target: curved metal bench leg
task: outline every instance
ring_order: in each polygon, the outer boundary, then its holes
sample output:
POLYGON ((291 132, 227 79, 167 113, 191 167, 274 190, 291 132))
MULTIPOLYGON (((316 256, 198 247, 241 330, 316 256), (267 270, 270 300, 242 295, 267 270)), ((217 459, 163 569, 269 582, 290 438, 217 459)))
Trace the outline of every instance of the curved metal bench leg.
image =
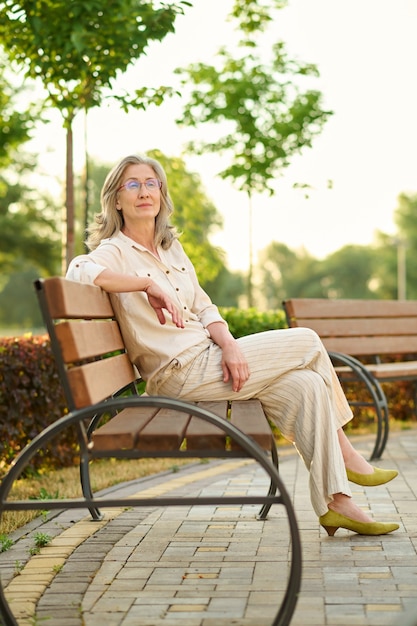
POLYGON ((384 392, 379 382, 368 370, 362 363, 353 357, 349 357, 352 362, 360 369, 363 375, 368 381, 368 388, 374 400, 375 408, 377 416, 377 436, 373 451, 370 456, 370 460, 379 459, 383 453, 388 439, 389 431, 389 414, 388 403, 384 392))
POLYGON ((389 430, 389 411, 387 405, 383 405, 380 407, 382 413, 380 419, 380 435, 375 444, 374 449, 370 457, 370 460, 380 459, 384 451, 388 440, 389 430))
POLYGON ((365 384, 372 398, 372 404, 376 414, 377 430, 376 439, 373 450, 370 456, 370 460, 374 460, 380 458, 385 448, 389 433, 389 415, 388 406, 385 394, 379 382, 368 370, 365 365, 355 358, 345 354, 334 352, 328 352, 333 363, 340 363, 351 368, 353 372, 359 380, 365 384))
MULTIPOLYGON (((87 500, 91 500, 94 498, 91 486, 90 469, 88 456, 84 453, 85 454, 81 454, 80 461, 80 480, 81 484, 82 492, 84 496, 87 500)), ((92 521, 99 521, 103 519, 103 514, 98 508, 94 507, 88 507, 91 515, 92 521)))
MULTIPOLYGON (((275 443, 273 440, 271 448, 271 459, 274 466, 279 472, 279 459, 278 454, 275 443)), ((272 505, 270 504, 264 504, 260 510, 257 516, 258 520, 266 520, 267 516, 272 505)), ((277 487, 273 480, 271 480, 267 496, 274 496, 277 491, 277 487)))
MULTIPOLYGON (((301 584, 301 574, 302 564, 301 543, 296 518, 291 500, 280 477, 276 467, 258 444, 232 424, 207 410, 191 404, 177 400, 157 396, 153 397, 133 397, 116 399, 106 402, 105 407, 109 409, 133 408, 139 406, 149 406, 186 412, 202 419, 216 426, 233 439, 245 452, 248 457, 256 460, 270 478, 272 485, 270 491, 278 492, 273 503, 283 505, 286 510, 289 526, 291 561, 286 589, 277 614, 273 622, 273 626, 289 626, 296 605, 301 584)), ((71 426, 80 424, 91 416, 92 410, 101 410, 101 405, 75 411, 56 421, 41 432, 17 457, 0 484, 0 518, 3 511, 19 507, 42 510, 46 503, 37 501, 8 502, 7 498, 15 480, 19 477, 32 457, 63 430, 71 426)), ((50 500, 48 506, 56 509, 85 507, 89 509, 96 509, 94 499, 83 498, 64 501, 60 499, 50 500)), ((18 626, 12 614, 2 589, 0 595, 0 613, 5 626, 18 626)), ((127 506, 135 506, 134 498, 101 498, 101 506, 127 506)), ((155 498, 143 500, 139 498, 136 506, 144 506, 153 501, 161 506, 175 505, 181 506, 181 499, 168 500, 155 498)), ((197 496, 190 499, 183 497, 183 504, 204 505, 209 501, 212 505, 212 499, 197 496)), ((255 499, 238 498, 237 502, 244 503, 255 499)), ((220 495, 215 501, 221 504, 223 499, 220 495)))

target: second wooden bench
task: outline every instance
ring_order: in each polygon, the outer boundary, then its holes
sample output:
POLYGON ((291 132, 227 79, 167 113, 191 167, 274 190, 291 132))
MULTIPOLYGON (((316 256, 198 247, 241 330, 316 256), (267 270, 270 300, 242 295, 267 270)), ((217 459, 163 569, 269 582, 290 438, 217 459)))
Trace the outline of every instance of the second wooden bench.
POLYGON ((382 455, 388 438, 389 428, 389 417, 388 404, 381 383, 400 381, 417 381, 417 302, 391 300, 331 299, 291 298, 283 302, 289 327, 307 327, 316 331, 322 340, 332 359, 342 382, 351 382, 353 376, 365 384, 372 398, 370 403, 360 402, 355 404, 372 406, 376 410, 378 428, 375 445, 371 458, 378 458, 382 455))

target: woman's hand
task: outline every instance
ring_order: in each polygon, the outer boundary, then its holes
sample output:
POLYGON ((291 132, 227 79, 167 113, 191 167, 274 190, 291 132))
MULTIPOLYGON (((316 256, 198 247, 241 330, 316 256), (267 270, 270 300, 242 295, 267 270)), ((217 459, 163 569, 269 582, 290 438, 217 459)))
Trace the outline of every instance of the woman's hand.
POLYGON ((181 311, 156 283, 152 281, 148 287, 144 290, 148 298, 149 303, 155 311, 159 321, 162 325, 166 323, 166 321, 163 309, 167 310, 171 317, 174 324, 179 328, 184 328, 184 324, 181 311))
POLYGON ((206 326, 213 341, 222 348, 222 363, 223 379, 225 383, 232 381, 232 390, 236 392, 241 390, 243 386, 249 378, 250 375, 249 366, 237 342, 228 329, 227 325, 222 322, 214 322, 206 326))
POLYGON ((249 366, 236 341, 234 340, 229 342, 222 347, 222 361, 223 379, 226 384, 231 378, 232 384, 232 390, 236 392, 241 390, 248 379, 250 375, 249 366))

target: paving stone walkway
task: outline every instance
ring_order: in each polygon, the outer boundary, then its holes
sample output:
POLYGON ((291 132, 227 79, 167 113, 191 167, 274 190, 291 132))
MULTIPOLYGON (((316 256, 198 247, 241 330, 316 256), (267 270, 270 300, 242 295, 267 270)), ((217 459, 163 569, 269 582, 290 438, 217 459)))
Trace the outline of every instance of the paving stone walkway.
MULTIPOLYGON (((42 524, 37 520, 15 534, 14 547, 0 555, 0 571, 7 598, 20 626, 47 624, 57 626, 270 626, 286 586, 288 570, 288 525, 283 507, 273 506, 265 523, 256 519, 257 507, 196 506, 159 508, 106 510, 104 521, 92 522, 84 511, 63 511, 42 524), (54 538, 38 555, 29 556, 35 533, 41 531, 54 538)), ((295 505, 303 549, 302 591, 290 626, 417 626, 417 429, 391 433, 380 467, 397 467, 400 475, 386 486, 374 488, 354 487, 355 500, 378 520, 400 522, 400 531, 381 537, 365 537, 339 529, 334 537, 329 537, 319 525, 311 506, 308 493, 308 473, 291 446, 280 451, 280 472, 295 505)), ((239 460, 193 465, 174 473, 168 473, 118 486, 116 492, 120 496, 148 492, 156 495, 224 492, 231 495, 242 492, 256 494, 268 488, 268 477, 251 461, 239 460)), ((355 446, 368 456, 372 448, 372 438, 354 438, 355 446)))

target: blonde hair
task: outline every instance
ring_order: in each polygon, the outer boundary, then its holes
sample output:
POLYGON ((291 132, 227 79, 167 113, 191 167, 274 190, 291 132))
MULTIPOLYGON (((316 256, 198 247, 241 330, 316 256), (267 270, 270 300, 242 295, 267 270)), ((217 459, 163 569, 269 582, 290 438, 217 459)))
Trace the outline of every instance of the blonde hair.
POLYGON ((125 171, 128 166, 134 164, 145 164, 151 166, 156 176, 161 182, 161 203, 160 210, 155 219, 155 246, 161 245, 163 249, 168 249, 178 236, 174 226, 170 224, 169 219, 173 212, 174 206, 168 192, 166 173, 159 162, 149 157, 137 155, 130 155, 125 157, 111 169, 106 178, 101 191, 101 212, 95 215, 95 221, 87 230, 87 238, 85 243, 90 251, 96 249, 102 240, 118 234, 124 224, 122 212, 116 209, 117 195, 125 171))

